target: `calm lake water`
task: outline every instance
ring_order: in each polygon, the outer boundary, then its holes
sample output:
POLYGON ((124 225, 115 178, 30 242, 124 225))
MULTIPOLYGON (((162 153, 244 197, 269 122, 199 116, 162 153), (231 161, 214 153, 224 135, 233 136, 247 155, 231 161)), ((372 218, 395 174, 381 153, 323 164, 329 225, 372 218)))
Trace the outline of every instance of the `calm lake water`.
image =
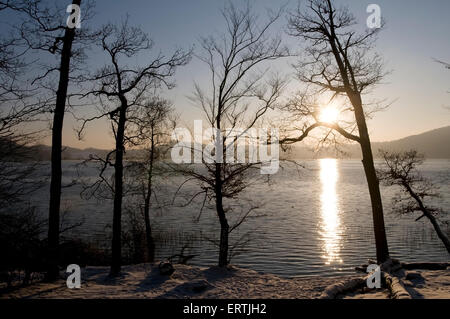
MULTIPOLYGON (((287 277, 320 275, 331 276, 354 273, 354 267, 367 262, 367 258, 374 258, 375 251, 370 202, 364 174, 361 162, 357 160, 320 159, 300 162, 305 168, 298 168, 291 164, 285 164, 276 175, 271 176, 270 182, 255 184, 245 192, 240 203, 234 203, 235 216, 251 201, 261 207, 232 236, 233 241, 240 240, 248 243, 242 248, 237 249, 238 254, 232 259, 232 263, 259 271, 287 277)), ((159 206, 152 209, 153 228, 159 241, 157 245, 157 258, 166 258, 180 252, 181 247, 188 246, 184 253, 197 255, 189 262, 194 265, 207 266, 217 263, 217 249, 210 239, 216 238, 220 228, 214 211, 206 208, 197 221, 203 198, 199 198, 189 206, 183 207, 184 197, 199 190, 196 185, 186 184, 172 206, 172 198, 184 178, 177 176, 160 180, 156 195, 159 206)), ((385 210, 386 225, 391 255, 404 261, 448 261, 448 254, 426 219, 415 222, 413 216, 399 217, 391 208, 391 201, 396 189, 383 187, 382 192, 385 210)), ((84 224, 67 235, 92 241, 102 245, 109 245, 112 219, 112 204, 108 201, 80 199, 81 186, 74 186, 63 190, 62 208, 68 212, 66 219, 70 222, 84 220, 84 224)), ((441 197, 434 203, 447 210, 450 205, 450 160, 429 160, 421 168, 422 173, 440 187, 441 197)), ((78 169, 76 163, 67 161, 64 165, 64 182, 68 184, 80 175, 86 180, 96 178, 96 171, 93 167, 78 169)), ((35 195, 33 199, 44 213, 48 204, 47 188, 35 195)), ((450 228, 444 224, 444 229, 450 234, 450 228)))

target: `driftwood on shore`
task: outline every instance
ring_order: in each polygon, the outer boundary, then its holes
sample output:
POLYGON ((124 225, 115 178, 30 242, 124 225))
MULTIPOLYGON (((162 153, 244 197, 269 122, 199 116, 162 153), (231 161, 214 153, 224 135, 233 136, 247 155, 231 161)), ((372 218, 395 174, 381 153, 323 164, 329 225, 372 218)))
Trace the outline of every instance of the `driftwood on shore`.
MULTIPOLYGON (((411 270, 415 269, 430 270, 447 270, 450 266, 450 262, 424 262, 402 263, 395 259, 390 259, 381 265, 380 264, 381 274, 383 279, 382 284, 389 290, 391 299, 412 299, 411 295, 407 291, 402 280, 398 275, 400 270, 411 270)), ((336 299, 340 295, 349 293, 365 287, 369 275, 359 278, 353 278, 349 280, 340 282, 329 286, 324 290, 319 298, 322 299, 336 299)), ((366 273, 368 264, 365 264, 354 268, 356 270, 366 273)), ((369 264, 376 264, 374 260, 369 260, 369 264)))
MULTIPOLYGON (((369 276, 359 278, 355 278, 345 281, 337 283, 327 287, 324 291, 319 298, 322 299, 336 299, 339 295, 343 295, 364 288, 367 280, 369 276)), ((391 299, 412 299, 411 295, 407 292, 402 281, 398 277, 392 276, 384 272, 382 272, 383 283, 385 284, 390 293, 391 299)))
POLYGON ((366 277, 362 278, 353 278, 349 280, 343 281, 340 282, 329 286, 324 290, 319 298, 320 299, 336 299, 337 295, 343 294, 354 291, 358 289, 362 288, 366 285, 366 281, 368 277, 367 275, 366 277))
POLYGON ((386 285, 390 292, 391 298, 392 299, 412 299, 411 295, 407 292, 401 279, 383 272, 383 276, 385 280, 386 285))

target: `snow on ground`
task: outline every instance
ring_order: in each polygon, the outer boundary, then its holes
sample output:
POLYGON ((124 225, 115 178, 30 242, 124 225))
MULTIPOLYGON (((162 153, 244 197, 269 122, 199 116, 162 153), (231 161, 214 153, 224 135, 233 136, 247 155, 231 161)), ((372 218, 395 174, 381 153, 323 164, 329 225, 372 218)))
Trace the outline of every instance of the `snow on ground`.
POLYGON ((335 282, 338 278, 305 277, 301 278, 285 279, 269 274, 262 274, 255 271, 231 266, 228 270, 215 267, 205 268, 174 264, 175 271, 170 277, 159 275, 158 264, 139 264, 141 265, 124 266, 122 275, 115 280, 108 277, 109 267, 87 267, 82 270, 82 283, 80 289, 68 289, 64 280, 53 283, 36 283, 28 287, 16 290, 0 297, 1 298, 318 298, 325 287, 335 282))
MULTIPOLYGON (((450 299, 450 269, 445 270, 422 270, 400 271, 397 275, 401 280, 406 290, 411 296, 414 299, 450 299)), ((389 298, 389 293, 388 289, 380 289, 378 290, 374 290, 364 293, 357 291, 341 297, 345 299, 385 299, 389 298)))
POLYGON ((450 299, 450 269, 445 270, 431 271, 409 271, 411 279, 404 279, 405 287, 408 292, 413 298, 422 299, 450 299))
MULTIPOLYGON (((249 270, 230 266, 228 270, 215 267, 205 268, 182 265, 174 265, 175 271, 170 277, 160 275, 157 264, 141 264, 123 267, 123 273, 116 280, 108 277, 109 267, 89 267, 82 269, 82 284, 80 289, 68 289, 64 279, 54 283, 35 283, 27 287, 15 290, 1 296, 0 298, 77 298, 81 299, 92 298, 238 298, 269 298, 273 299, 282 298, 318 298, 323 290, 329 285, 350 277, 306 277, 286 279, 269 274, 264 274, 249 270)), ((408 291, 416 298, 450 298, 450 270, 444 271, 425 271, 421 273, 423 280, 418 275, 409 281, 405 281, 408 291)), ((358 292, 343 298, 388 298, 390 294, 385 290, 364 293, 358 292)))

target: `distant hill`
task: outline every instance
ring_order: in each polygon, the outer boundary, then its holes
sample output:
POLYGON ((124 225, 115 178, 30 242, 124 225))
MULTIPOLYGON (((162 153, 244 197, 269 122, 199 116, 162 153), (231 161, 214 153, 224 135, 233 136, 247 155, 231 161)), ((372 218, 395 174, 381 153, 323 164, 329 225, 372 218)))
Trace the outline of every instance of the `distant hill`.
MULTIPOLYGON (((102 156, 106 155, 108 151, 93 148, 81 149, 69 147, 63 147, 62 158, 64 160, 77 160, 88 159, 91 154, 95 155, 102 156)), ((51 159, 51 147, 47 145, 36 145, 31 147, 35 155, 35 159, 42 161, 46 161, 51 159)))
POLYGON ((402 150, 415 149, 424 154, 428 158, 450 158, 450 126, 448 126, 428 131, 421 134, 409 136, 401 139, 388 142, 373 143, 373 150, 383 149, 392 151, 393 150, 402 150))
MULTIPOLYGON (((104 159, 110 150, 91 148, 81 149, 63 146, 62 160, 83 160, 88 159, 91 155, 100 157, 104 159)), ((35 154, 35 158, 42 161, 46 161, 51 159, 51 147, 47 145, 37 145, 32 147, 35 154)), ((125 157, 133 157, 133 158, 142 156, 143 150, 128 150, 125 157)))
MULTIPOLYGON (((374 156, 377 156, 379 150, 398 151, 414 149, 423 154, 428 158, 450 158, 450 126, 447 126, 429 131, 419 134, 392 141, 382 142, 373 142, 372 145, 374 156)), ((295 146, 290 155, 288 156, 291 158, 312 158, 332 156, 336 156, 336 151, 331 149, 323 149, 316 153, 310 148, 303 146, 295 146)), ((355 144, 343 145, 342 147, 348 158, 361 158, 361 154, 359 146, 355 144)))
MULTIPOLYGON (((373 152, 376 157, 379 149, 400 151, 403 150, 415 149, 424 154, 428 158, 450 158, 450 126, 447 126, 397 140, 384 142, 376 142, 372 143, 373 152)), ((322 149, 319 153, 315 153, 311 148, 299 144, 293 146, 289 154, 282 156, 287 158, 299 159, 329 157, 336 156, 335 150, 329 149, 322 149)), ((90 155, 95 155, 103 157, 108 153, 108 150, 97 149, 93 148, 81 149, 69 147, 65 147, 62 156, 63 160, 79 160, 88 159, 90 155)), ((40 160, 50 160, 51 154, 51 147, 44 145, 33 146, 37 158, 40 160)), ((359 146, 355 144, 349 144, 342 147, 348 158, 361 158, 359 146)), ((126 157, 142 157, 142 150, 129 150, 126 157)))

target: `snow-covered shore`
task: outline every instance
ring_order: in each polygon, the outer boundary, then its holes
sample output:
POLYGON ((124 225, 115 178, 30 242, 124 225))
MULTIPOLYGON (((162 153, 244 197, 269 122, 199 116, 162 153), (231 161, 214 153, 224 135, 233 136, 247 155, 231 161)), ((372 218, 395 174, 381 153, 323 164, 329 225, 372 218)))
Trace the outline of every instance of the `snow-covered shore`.
MULTIPOLYGON (((160 275, 157 264, 139 264, 141 265, 124 266, 122 275, 114 280, 108 277, 109 267, 87 267, 82 270, 82 283, 80 289, 68 289, 64 279, 54 283, 38 283, 3 294, 0 298, 77 298, 82 299, 105 298, 267 298, 273 299, 282 298, 299 298, 303 299, 318 298, 327 286, 352 277, 305 277, 288 279, 231 266, 228 270, 216 267, 204 268, 185 265, 175 265, 175 271, 170 277, 160 275)), ((450 298, 450 270, 440 270, 438 271, 415 271, 416 275, 409 280, 404 281, 406 289, 415 298, 450 298)), ((341 298, 389 298, 389 292, 385 289, 365 293, 361 291, 344 296, 341 298)))

